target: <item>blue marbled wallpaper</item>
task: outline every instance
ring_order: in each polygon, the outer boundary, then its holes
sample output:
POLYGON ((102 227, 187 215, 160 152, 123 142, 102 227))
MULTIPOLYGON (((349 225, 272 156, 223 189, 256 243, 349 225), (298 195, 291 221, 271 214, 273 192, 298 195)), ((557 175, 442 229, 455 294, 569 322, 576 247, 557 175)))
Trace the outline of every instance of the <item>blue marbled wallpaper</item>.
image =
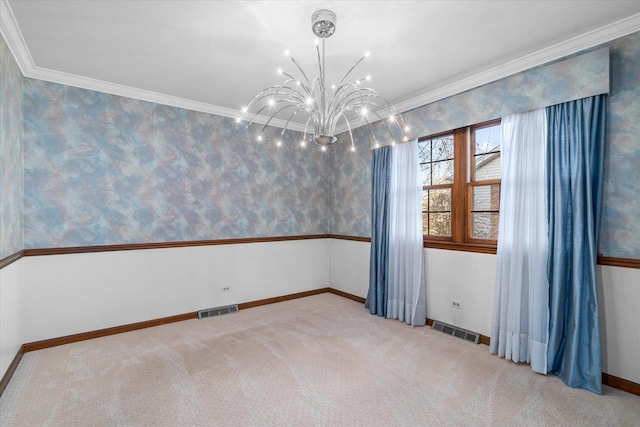
MULTIPOLYGON (((301 136, 286 132, 282 148, 265 143, 250 142, 250 133, 230 119, 32 79, 24 79, 24 248, 60 247, 315 234, 329 232, 330 170, 329 155, 312 148, 302 150, 294 146, 301 136)), ((277 129, 269 129, 264 141, 273 141, 277 129)))
POLYGON ((331 234, 365 237, 370 236, 371 226, 371 173, 372 151, 367 143, 362 141, 368 141, 369 127, 362 127, 354 131, 354 141, 360 141, 354 153, 350 151, 350 140, 341 134, 338 142, 330 148, 331 158, 331 199, 332 203, 331 216, 331 234))
POLYGON ((4 40, 0 36, 0 260, 23 249, 22 231, 23 223, 23 209, 22 196, 23 192, 22 169, 22 75, 15 61, 4 40))
POLYGON ((602 220, 599 239, 599 252, 606 256, 626 258, 640 259, 640 31, 609 43, 611 54, 611 92, 609 100, 607 135, 607 143, 605 159, 602 220))
MULTIPOLYGON (((358 150, 351 154, 344 140, 326 152, 294 149, 295 135, 290 135, 281 150, 256 144, 231 119, 28 79, 24 81, 24 248, 53 247, 331 233, 366 237, 370 235, 370 137, 365 127, 354 130, 358 150)), ((611 85, 600 252, 606 256, 640 259, 640 175, 640 139, 638 129, 640 106, 640 32, 603 45, 610 49, 611 85)), ((22 188, 19 173, 20 140, 15 123, 21 122, 14 89, 20 85, 19 72, 5 47, 0 47, 0 60, 4 71, 1 80, 3 99, 15 98, 0 107, 12 125, 2 127, 2 214, 0 248, 4 256, 22 248, 19 198, 22 188), (17 144, 7 144, 6 140, 17 140, 17 144)), ((450 98, 405 113, 414 137, 429 133, 433 123, 456 116, 467 116, 468 100, 485 90, 485 86, 465 94, 461 106, 450 98)), ((533 82, 543 70, 539 67, 509 78, 516 86, 501 90, 505 97, 526 104, 527 91, 520 90, 523 82, 533 82)), ((569 86, 560 71, 556 80, 545 78, 547 90, 569 86)))
MULTIPOLYGON (((609 103, 602 217, 599 240, 599 252, 606 256, 613 257, 640 259, 640 33, 634 33, 601 46, 609 48, 611 82, 609 103)), ((341 153, 333 158, 332 207, 332 233, 364 237, 370 236, 370 159, 360 148, 355 159, 349 157, 352 153, 341 153)), ((470 124, 469 117, 479 111, 475 101, 470 101, 487 92, 488 84, 480 88, 403 113, 404 118, 411 127, 411 138, 428 135, 445 121, 457 120, 461 126, 470 124)), ((571 88, 576 83, 565 81, 571 73, 562 66, 556 66, 555 81, 542 66, 491 84, 515 105, 528 105, 529 87, 535 86, 536 76, 544 75, 546 91, 571 88)), ((359 148, 369 146, 373 141, 366 130, 359 128, 353 132, 359 148)), ((595 65, 588 74, 601 69, 595 65)), ((491 111, 496 107, 486 106, 491 111)), ((585 87, 582 82, 577 87, 585 87)), ((347 139, 343 133, 341 140, 347 139)))

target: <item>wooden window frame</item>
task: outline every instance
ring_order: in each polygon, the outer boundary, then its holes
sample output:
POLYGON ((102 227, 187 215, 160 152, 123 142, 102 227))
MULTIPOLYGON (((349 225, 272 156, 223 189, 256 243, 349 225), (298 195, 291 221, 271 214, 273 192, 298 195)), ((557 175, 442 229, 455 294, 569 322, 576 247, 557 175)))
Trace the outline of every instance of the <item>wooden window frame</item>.
MULTIPOLYGON (((471 208, 473 204, 473 187, 500 184, 502 179, 480 180, 474 180, 475 172, 475 163, 472 159, 473 155, 471 151, 473 146, 474 130, 494 126, 501 123, 501 118, 465 127, 419 138, 418 142, 446 135, 453 134, 454 152, 454 176, 453 185, 447 184, 442 186, 452 188, 451 195, 451 237, 423 235, 423 246, 427 248, 445 249, 496 254, 497 240, 472 238, 472 213, 471 208)), ((439 186, 423 186, 423 192, 426 188, 433 189, 439 186)))

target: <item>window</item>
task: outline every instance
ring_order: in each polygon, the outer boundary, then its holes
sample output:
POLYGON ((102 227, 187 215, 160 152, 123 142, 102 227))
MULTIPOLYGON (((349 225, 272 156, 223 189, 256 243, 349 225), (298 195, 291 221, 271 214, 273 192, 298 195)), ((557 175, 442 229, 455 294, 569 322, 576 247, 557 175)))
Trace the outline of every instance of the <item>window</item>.
POLYGON ((500 155, 500 121, 497 120, 419 139, 419 155, 421 180, 423 185, 423 231, 425 242, 450 242, 455 244, 496 245, 498 230, 501 172, 500 155))

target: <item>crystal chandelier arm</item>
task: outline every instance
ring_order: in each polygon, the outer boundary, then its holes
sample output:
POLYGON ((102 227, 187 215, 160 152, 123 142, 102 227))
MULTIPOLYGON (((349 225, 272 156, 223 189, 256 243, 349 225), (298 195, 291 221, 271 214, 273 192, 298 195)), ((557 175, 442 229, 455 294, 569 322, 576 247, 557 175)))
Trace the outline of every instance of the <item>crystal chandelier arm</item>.
MULTIPOLYGON (((391 143, 395 143, 395 141, 392 133, 388 126, 383 125, 384 129, 386 130, 389 135, 391 143)), ((376 117, 378 122, 384 123, 384 119, 375 110, 370 112, 376 117)), ((364 121, 371 127, 372 123, 368 119, 366 116, 361 116, 364 121)), ((379 145, 379 142, 376 137, 375 132, 371 132, 376 145, 379 145)), ((373 105, 381 108, 380 104, 370 103, 366 104, 369 105, 373 105)), ((351 111, 356 111, 352 108, 356 106, 351 106, 346 110, 351 111)))
MULTIPOLYGON (((251 124, 254 123, 255 119, 260 115, 260 113, 269 107, 280 103, 287 102, 294 106, 296 105, 300 105, 300 101, 292 96, 293 100, 284 98, 280 98, 274 101, 273 105, 265 104, 258 110, 247 124, 245 128, 248 129, 251 124)), ((273 119, 275 115, 281 112, 278 110, 270 115, 269 122, 273 119)))
MULTIPOLYGON (((269 124, 275 117, 275 116, 279 114, 283 111, 289 108, 295 107, 298 105, 296 104, 289 104, 282 107, 272 114, 269 119, 263 126, 260 131, 260 135, 261 135, 269 124)), ((283 129, 283 131, 285 130, 287 129, 283 129)))
MULTIPOLYGON (((288 126, 290 122, 297 113, 305 109, 305 105, 301 105, 291 114, 285 124, 281 133, 281 137, 282 137, 288 126)), ((305 127, 305 135, 306 133, 306 125, 305 127)))
POLYGON ((347 78, 351 73, 367 56, 368 55, 365 55, 357 61, 345 75, 343 78, 340 82, 340 84, 344 83, 347 78))
MULTIPOLYGON (((355 146, 352 133, 352 129, 349 122, 346 117, 345 115, 341 115, 348 129, 352 150, 353 151, 355 151, 355 146)), ((337 119, 336 122, 337 124, 337 119)))
POLYGON ((334 128, 340 114, 342 114, 344 110, 344 105, 347 101, 348 97, 353 94, 357 94, 360 99, 362 104, 365 104, 364 100, 362 96, 361 90, 358 86, 353 83, 344 83, 340 87, 335 95, 333 100, 338 100, 333 108, 334 113, 332 115, 331 122, 334 128), (344 92, 343 89, 346 90, 349 86, 354 90, 345 95, 341 94, 338 97, 338 92, 344 92))
MULTIPOLYGON (((372 136, 377 147, 378 146, 380 145, 378 140, 376 137, 375 132, 371 132, 371 136, 372 136)), ((367 125, 371 126, 371 122, 368 120, 366 116, 362 116, 362 118, 367 124, 367 125)), ((346 116, 342 113, 339 114, 344 117, 346 122, 346 116)))
POLYGON ((390 115, 388 116, 398 127, 400 131, 404 134, 406 128, 406 124, 403 117, 397 109, 396 106, 389 101, 385 98, 379 95, 378 92, 373 89, 369 88, 363 88, 362 91, 370 92, 370 95, 365 96, 374 96, 385 105, 374 104, 382 109, 386 109, 390 115), (399 117, 399 122, 394 118, 399 117))
POLYGON ((300 72, 304 78, 306 82, 310 87, 311 85, 311 84, 307 76, 299 65, 292 56, 288 56, 295 65, 300 72))

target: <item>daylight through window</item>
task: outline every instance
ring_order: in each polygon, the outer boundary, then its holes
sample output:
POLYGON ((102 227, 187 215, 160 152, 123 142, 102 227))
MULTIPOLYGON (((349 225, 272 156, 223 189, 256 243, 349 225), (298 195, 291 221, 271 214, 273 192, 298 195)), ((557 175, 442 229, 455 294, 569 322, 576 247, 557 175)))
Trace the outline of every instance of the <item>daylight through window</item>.
POLYGON ((501 172, 501 145, 500 138, 501 132, 500 121, 497 120, 419 139, 420 178, 423 186, 422 210, 423 214, 423 232, 425 240, 448 241, 456 243, 483 244, 496 245, 498 231, 501 172))

